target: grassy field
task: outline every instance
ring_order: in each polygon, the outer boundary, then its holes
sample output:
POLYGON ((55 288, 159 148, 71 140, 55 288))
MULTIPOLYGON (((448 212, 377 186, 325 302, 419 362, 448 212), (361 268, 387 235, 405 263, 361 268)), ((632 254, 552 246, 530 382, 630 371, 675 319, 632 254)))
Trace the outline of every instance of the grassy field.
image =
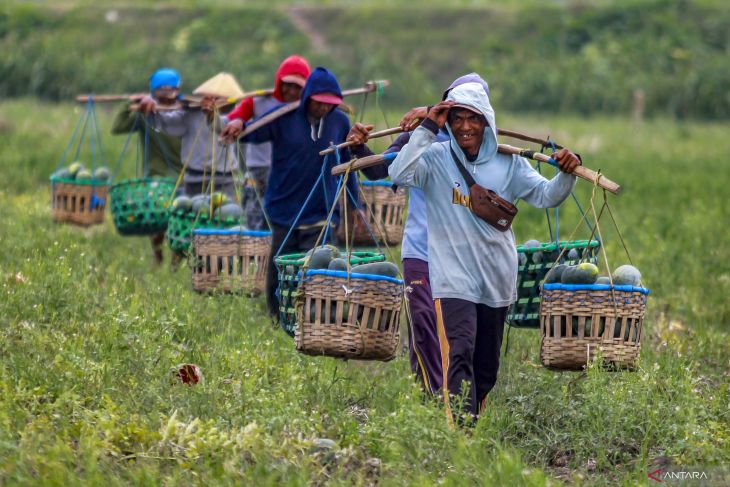
MULTIPOLYGON (((410 376, 405 354, 390 363, 359 363, 298 355, 291 340, 268 323, 262 300, 227 296, 205 297, 192 293, 189 268, 152 270, 148 241, 117 236, 111 222, 86 230, 50 222, 48 176, 55 167, 79 113, 70 105, 49 105, 27 99, 0 103, 0 160, 4 168, 0 196, 0 485, 405 485, 555 485, 563 482, 590 485, 639 485, 648 483, 647 472, 668 459, 676 465, 730 465, 730 270, 728 187, 728 124, 679 123, 662 119, 637 125, 626 120, 497 115, 500 126, 553 137, 581 153, 587 166, 598 168, 625 186, 622 196, 609 198, 633 258, 652 291, 638 371, 610 373, 597 367, 578 373, 551 372, 540 367, 538 332, 514 329, 489 408, 474 429, 450 431, 440 405, 424 398, 410 376), (205 381, 193 388, 172 384, 170 368, 185 361, 200 365, 205 381), (335 449, 316 449, 317 439, 334 439, 335 449)), ((523 206, 515 228, 519 240, 547 238, 544 213, 523 206)), ((626 263, 617 236, 605 222, 603 229, 611 263, 626 263)), ((574 204, 561 208, 561 233, 566 236, 579 220, 574 204)), ((115 162, 124 139, 105 136, 105 151, 115 162)), ((586 204, 591 187, 579 182, 577 196, 586 204)), ((132 154, 123 161, 124 174, 134 173, 132 154)), ((108 129, 111 114, 100 112, 102 127, 108 129)))

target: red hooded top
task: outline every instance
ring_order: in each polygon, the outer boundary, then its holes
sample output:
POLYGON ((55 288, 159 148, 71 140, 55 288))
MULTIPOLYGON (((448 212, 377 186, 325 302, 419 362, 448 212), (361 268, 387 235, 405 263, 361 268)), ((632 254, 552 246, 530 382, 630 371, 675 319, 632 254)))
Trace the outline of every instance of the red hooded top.
MULTIPOLYGON (((273 96, 280 102, 284 102, 281 92, 281 78, 293 74, 301 76, 306 80, 309 76, 311 70, 309 65, 303 57, 296 55, 291 55, 282 62, 277 71, 275 77, 275 86, 273 96)), ((254 115, 254 97, 250 97, 241 101, 227 116, 228 120, 241 119, 248 122, 254 115)))

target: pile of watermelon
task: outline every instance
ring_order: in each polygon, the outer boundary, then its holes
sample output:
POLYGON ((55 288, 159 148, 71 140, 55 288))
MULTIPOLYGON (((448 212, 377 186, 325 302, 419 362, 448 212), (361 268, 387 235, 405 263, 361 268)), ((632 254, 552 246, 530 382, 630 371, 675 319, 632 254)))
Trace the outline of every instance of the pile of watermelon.
POLYGON ((638 287, 641 286, 641 273, 637 268, 631 265, 622 265, 615 269, 610 278, 607 276, 599 276, 599 269, 594 263, 582 263, 580 264, 571 266, 561 264, 552 269, 546 276, 545 283, 579 284, 588 285, 597 284, 610 285, 612 280, 614 285, 626 285, 638 287))
POLYGON ((178 196, 172 203, 172 212, 190 213, 207 217, 212 217, 224 221, 240 221, 242 217, 243 213, 241 206, 236 202, 231 200, 224 194, 220 192, 216 192, 211 194, 201 194, 191 197, 184 195, 178 196))
POLYGON ((99 167, 93 172, 85 167, 83 163, 79 161, 75 161, 67 166, 59 169, 52 174, 52 179, 69 180, 80 182, 91 182, 96 181, 104 183, 105 182, 109 182, 111 178, 111 171, 106 167, 99 167))
MULTIPOLYGON (((306 263, 309 270, 322 269, 340 271, 347 271, 347 261, 342 257, 338 248, 332 245, 325 245, 309 250, 303 259, 303 263, 306 263)), ((398 266, 391 262, 376 262, 357 265, 350 267, 350 272, 353 273, 376 275, 394 278, 398 277, 399 271, 398 266)))

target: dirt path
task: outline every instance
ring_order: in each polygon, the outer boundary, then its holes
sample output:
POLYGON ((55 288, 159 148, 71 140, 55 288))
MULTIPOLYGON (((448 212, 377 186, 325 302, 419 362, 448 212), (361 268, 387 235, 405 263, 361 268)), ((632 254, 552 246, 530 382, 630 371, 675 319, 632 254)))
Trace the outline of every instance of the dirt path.
POLYGON ((292 6, 285 9, 291 21, 309 40, 314 50, 320 53, 332 53, 333 50, 329 44, 326 38, 317 27, 306 15, 307 11, 311 9, 310 7, 292 6))

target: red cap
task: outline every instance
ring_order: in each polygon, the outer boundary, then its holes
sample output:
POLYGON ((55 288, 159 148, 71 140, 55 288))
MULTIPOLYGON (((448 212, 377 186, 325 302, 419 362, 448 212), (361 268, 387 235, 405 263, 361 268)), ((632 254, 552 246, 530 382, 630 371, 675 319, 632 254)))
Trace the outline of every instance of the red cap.
POLYGON ((280 78, 281 82, 296 84, 302 87, 306 84, 306 78, 302 76, 295 74, 289 74, 291 75, 287 75, 280 78))
POLYGON ((317 94, 313 94, 310 98, 316 101, 320 102, 334 105, 338 105, 342 103, 343 99, 335 94, 331 93, 319 93, 317 94))

